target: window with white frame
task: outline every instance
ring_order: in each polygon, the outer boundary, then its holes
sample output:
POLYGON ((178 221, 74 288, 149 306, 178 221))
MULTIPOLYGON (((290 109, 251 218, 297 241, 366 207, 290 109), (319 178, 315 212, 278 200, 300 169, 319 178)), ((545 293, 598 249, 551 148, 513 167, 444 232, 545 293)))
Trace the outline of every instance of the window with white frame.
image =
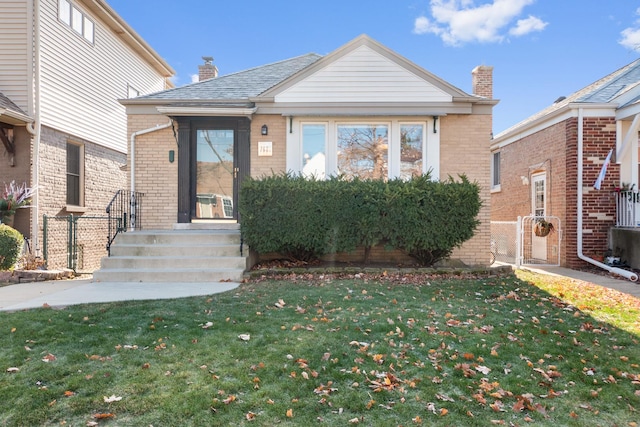
POLYGON ((388 156, 389 126, 384 124, 337 124, 337 161, 338 173, 349 180, 357 177, 363 179, 388 179, 388 156))
POLYGON ((87 15, 78 8, 69 0, 58 0, 58 18, 60 21, 68 26, 90 43, 93 44, 95 37, 95 24, 89 19, 87 15))
POLYGON ((400 160, 400 177, 405 180, 422 175, 424 170, 423 166, 425 162, 425 155, 424 132, 425 128, 423 124, 402 124, 400 127, 400 141, 401 145, 400 160))
POLYGON ((349 121, 329 118, 323 122, 307 121, 299 121, 299 131, 288 137, 291 143, 288 147, 288 168, 305 176, 321 179, 331 176, 341 176, 347 179, 380 179, 385 180, 398 177, 407 180, 431 171, 433 179, 438 179, 439 145, 439 134, 428 135, 429 121, 402 121, 395 119, 376 121, 357 120, 349 121))
POLYGON ((317 124, 302 124, 302 175, 308 178, 325 179, 326 175, 326 145, 327 127, 325 123, 317 124))
POLYGON ((500 179, 500 152, 494 152, 492 155, 492 189, 499 189, 501 184, 500 179))

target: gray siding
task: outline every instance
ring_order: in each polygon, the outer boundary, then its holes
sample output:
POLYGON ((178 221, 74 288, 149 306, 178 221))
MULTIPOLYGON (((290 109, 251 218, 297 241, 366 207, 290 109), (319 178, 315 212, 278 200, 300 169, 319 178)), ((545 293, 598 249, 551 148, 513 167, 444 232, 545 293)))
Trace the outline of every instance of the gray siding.
POLYGON ((126 116, 125 108, 116 100, 127 97, 127 86, 131 85, 142 94, 164 90, 164 79, 111 30, 79 2, 74 2, 95 24, 94 45, 90 43, 57 18, 57 0, 42 0, 41 17, 41 119, 43 124, 124 153, 127 149, 126 116))
POLYGON ((30 22, 27 1, 23 0, 0 0, 0 91, 9 98, 25 112, 30 113, 28 98, 28 87, 30 56, 29 41, 30 22))

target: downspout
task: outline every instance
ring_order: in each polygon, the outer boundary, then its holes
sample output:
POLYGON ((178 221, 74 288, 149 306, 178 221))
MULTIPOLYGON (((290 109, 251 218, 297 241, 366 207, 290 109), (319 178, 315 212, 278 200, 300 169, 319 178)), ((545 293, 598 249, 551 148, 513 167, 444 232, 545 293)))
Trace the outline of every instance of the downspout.
POLYGON ((579 258, 593 265, 606 270, 611 273, 619 275, 635 282, 638 278, 637 274, 620 268, 610 266, 595 260, 583 254, 583 107, 578 108, 578 155, 577 164, 578 168, 577 202, 577 254, 579 258))
POLYGON ((41 70, 40 39, 40 0, 35 0, 33 3, 33 23, 34 27, 32 33, 33 40, 32 45, 34 50, 33 53, 32 81, 33 112, 35 123, 28 123, 26 129, 33 136, 32 183, 32 187, 35 188, 35 193, 32 198, 31 209, 32 216, 31 229, 31 247, 35 249, 35 255, 38 256, 40 251, 39 244, 39 175, 39 149, 41 138, 40 88, 41 70))
POLYGON ((165 124, 159 125, 132 133, 131 137, 130 172, 130 189, 133 194, 135 191, 135 141, 136 137, 171 127, 173 124, 173 120, 171 120, 165 124))

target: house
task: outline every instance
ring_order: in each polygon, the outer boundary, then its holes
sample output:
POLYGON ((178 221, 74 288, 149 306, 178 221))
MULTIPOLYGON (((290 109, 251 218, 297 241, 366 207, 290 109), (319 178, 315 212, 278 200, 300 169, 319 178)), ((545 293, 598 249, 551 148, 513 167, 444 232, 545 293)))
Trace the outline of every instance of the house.
MULTIPOLYGON (((143 229, 169 229, 216 221, 237 221, 238 190, 245 176, 258 177, 285 172, 302 173, 320 178, 340 173, 350 176, 385 179, 432 172, 432 177, 445 179, 463 173, 481 185, 484 204, 479 218, 481 223, 475 236, 452 255, 470 265, 487 265, 490 257, 489 222, 490 159, 488 154, 492 127, 492 108, 498 102, 492 98, 492 67, 478 66, 472 73, 473 94, 468 94, 363 34, 328 55, 309 54, 218 77, 216 68, 197 83, 120 101, 127 107, 130 162, 130 189, 144 194, 143 229)), ((211 57, 206 57, 200 71, 212 70, 211 57)))
POLYGON ((601 262, 607 257, 640 268, 640 253, 634 256, 631 247, 627 247, 621 234, 631 236, 640 219, 635 210, 636 193, 623 190, 638 188, 638 136, 640 105, 640 59, 631 63, 570 95, 558 98, 553 104, 496 136, 491 144, 492 162, 491 217, 493 222, 516 221, 517 217, 529 219, 521 224, 522 248, 521 257, 530 258, 526 263, 540 263, 557 264, 572 268, 584 267, 590 263, 606 268, 601 262), (554 237, 541 238, 532 234, 537 217, 552 217, 558 230, 554 237))
POLYGON ((125 108, 116 100, 164 90, 173 86, 168 79, 174 74, 172 68, 102 0, 3 0, 0 4, 0 148, 0 185, 14 181, 38 188, 30 209, 19 209, 15 216, 14 226, 28 238, 35 254, 48 256, 48 268, 67 267, 70 261, 79 269, 91 270, 105 253, 104 211, 116 190, 126 185, 127 118, 125 108), (68 260, 69 243, 67 239, 69 222, 78 226, 74 231, 76 259, 68 260))

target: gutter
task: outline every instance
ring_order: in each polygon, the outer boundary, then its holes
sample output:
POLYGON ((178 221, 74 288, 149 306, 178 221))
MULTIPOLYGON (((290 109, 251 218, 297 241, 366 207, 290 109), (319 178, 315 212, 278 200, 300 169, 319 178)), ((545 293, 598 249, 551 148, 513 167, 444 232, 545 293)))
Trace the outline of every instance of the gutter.
POLYGON ((136 192, 135 191, 135 139, 139 136, 161 130, 173 126, 173 120, 171 120, 165 124, 159 125, 132 133, 131 137, 130 172, 131 176, 130 181, 130 188, 132 193, 136 192))
POLYGON ((583 254, 583 181, 583 107, 578 108, 578 155, 577 164, 578 168, 577 203, 577 254, 579 258, 593 265, 606 270, 611 273, 619 275, 629 280, 634 282, 638 280, 637 274, 617 267, 612 267, 588 257, 583 254))

